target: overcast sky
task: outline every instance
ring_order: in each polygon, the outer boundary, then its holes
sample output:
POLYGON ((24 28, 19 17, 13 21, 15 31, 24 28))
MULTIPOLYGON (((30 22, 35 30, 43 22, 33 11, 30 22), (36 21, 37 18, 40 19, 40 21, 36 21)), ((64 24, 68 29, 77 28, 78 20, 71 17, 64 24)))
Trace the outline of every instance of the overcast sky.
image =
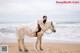
POLYGON ((11 20, 16 21, 22 21, 20 20, 24 21, 28 21, 32 19, 32 20, 36 20, 33 18, 38 18, 44 16, 42 15, 46 15, 50 18, 52 18, 56 20, 57 21, 80 21, 80 4, 57 4, 56 1, 58 0, 0 0, 0 22, 9 21, 13 21, 11 20))

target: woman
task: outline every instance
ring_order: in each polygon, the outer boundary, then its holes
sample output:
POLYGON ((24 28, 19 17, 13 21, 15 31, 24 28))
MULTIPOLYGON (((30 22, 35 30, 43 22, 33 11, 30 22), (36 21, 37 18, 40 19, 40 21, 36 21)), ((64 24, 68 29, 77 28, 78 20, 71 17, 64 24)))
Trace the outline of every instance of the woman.
POLYGON ((44 28, 46 21, 47 23, 47 16, 43 16, 43 19, 42 20, 38 20, 37 25, 37 31, 34 33, 36 33, 35 37, 37 37, 37 33, 40 32, 43 28, 46 29, 44 28))

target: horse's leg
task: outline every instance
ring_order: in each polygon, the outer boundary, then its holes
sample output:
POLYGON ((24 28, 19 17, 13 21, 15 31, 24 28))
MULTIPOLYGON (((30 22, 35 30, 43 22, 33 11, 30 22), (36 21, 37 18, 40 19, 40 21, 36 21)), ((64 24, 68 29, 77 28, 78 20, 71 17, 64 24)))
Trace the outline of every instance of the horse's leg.
POLYGON ((23 52, 24 50, 22 42, 23 39, 21 39, 19 45, 20 43, 20 48, 23 52))
POLYGON ((21 51, 22 51, 20 44, 20 40, 18 40, 18 50, 21 51))
POLYGON ((25 48, 24 42, 24 39, 22 39, 21 42, 21 44, 23 51, 27 51, 25 52, 29 51, 25 48))
POLYGON ((39 48, 37 48, 39 40, 37 36, 37 38, 35 46, 36 50, 39 48))
POLYGON ((20 30, 19 29, 17 33, 18 35, 18 40, 17 38, 18 42, 18 50, 21 51, 22 51, 21 43, 22 37, 21 38, 22 34, 20 30))

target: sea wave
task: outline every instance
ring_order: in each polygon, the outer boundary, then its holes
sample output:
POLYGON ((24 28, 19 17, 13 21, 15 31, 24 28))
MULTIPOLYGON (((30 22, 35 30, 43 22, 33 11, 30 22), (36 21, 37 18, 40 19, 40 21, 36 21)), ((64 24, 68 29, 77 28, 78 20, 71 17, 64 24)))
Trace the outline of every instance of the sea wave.
MULTIPOLYGON (((80 24, 56 24, 55 28, 57 32, 56 33, 48 34, 45 33, 43 37, 45 39, 52 41, 54 40, 55 42, 56 40, 63 41, 68 41, 77 42, 78 41, 79 43, 80 39, 80 24)), ((6 38, 6 41, 10 40, 10 42, 13 41, 15 42, 17 37, 16 36, 16 28, 22 24, 23 23, 12 23, 14 24, 10 23, 6 23, 8 24, 0 24, 0 38, 1 36, 0 40, 5 40, 6 38)), ((29 26, 34 26, 33 23, 28 23, 29 26)))

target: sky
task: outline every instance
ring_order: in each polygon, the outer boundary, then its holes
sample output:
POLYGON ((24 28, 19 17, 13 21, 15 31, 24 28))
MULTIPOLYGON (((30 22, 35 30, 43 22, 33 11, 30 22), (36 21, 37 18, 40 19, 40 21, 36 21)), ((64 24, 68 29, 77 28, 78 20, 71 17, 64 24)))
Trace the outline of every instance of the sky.
MULTIPOLYGON (((47 17, 53 19, 57 22, 65 22, 65 21, 69 22, 67 21, 71 22, 69 21, 75 22, 79 22, 80 20, 80 4, 59 4, 55 2, 58 1, 62 1, 60 0, 0 0, 0 22, 16 21, 31 21, 29 20, 33 21, 31 20, 35 21, 33 20, 40 18, 44 15, 45 15, 49 16, 47 17)), ((64 0, 66 1, 68 0, 64 0)), ((73 0, 69 0, 71 1, 73 0)))

